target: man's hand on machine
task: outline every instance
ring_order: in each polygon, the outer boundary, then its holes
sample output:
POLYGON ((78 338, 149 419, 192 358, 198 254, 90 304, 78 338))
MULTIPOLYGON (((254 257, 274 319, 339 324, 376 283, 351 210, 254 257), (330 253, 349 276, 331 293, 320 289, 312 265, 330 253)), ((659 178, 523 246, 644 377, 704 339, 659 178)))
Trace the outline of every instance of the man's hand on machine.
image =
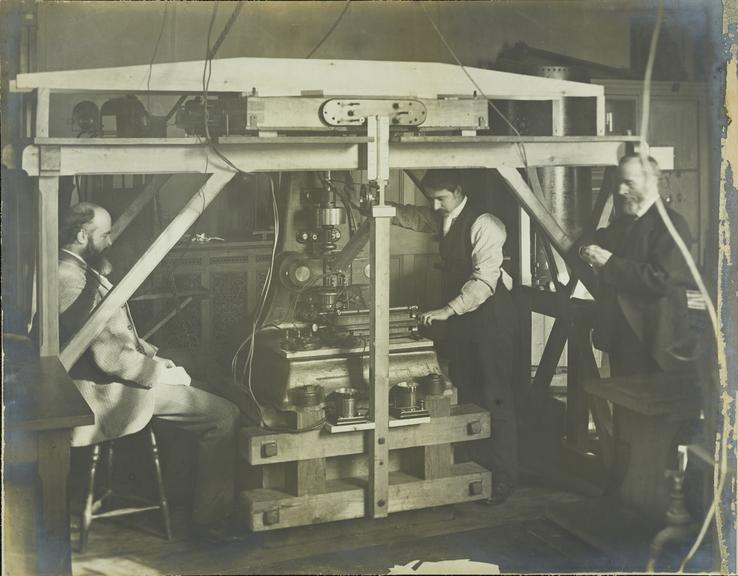
POLYGON ((444 321, 455 314, 451 306, 445 306, 445 307, 424 312, 420 314, 419 321, 421 325, 427 326, 431 325, 435 321, 444 321))
POLYGON ((191 382, 191 378, 184 368, 175 366, 176 367, 166 368, 161 371, 161 375, 159 381, 162 384, 180 386, 189 386, 191 382))

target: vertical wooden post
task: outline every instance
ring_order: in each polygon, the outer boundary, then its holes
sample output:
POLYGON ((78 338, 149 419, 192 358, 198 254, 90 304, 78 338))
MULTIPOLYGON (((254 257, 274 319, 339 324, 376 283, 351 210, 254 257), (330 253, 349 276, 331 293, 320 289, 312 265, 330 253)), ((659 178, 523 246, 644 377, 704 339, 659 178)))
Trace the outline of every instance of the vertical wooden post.
POLYGON ((37 92, 35 126, 35 136, 38 138, 49 138, 49 120, 50 98, 50 90, 47 88, 38 88, 37 92))
POLYGON ((59 497, 60 486, 66 486, 70 468, 70 441, 68 429, 39 432, 37 444, 38 456, 38 474, 40 482, 41 520, 42 546, 39 552, 38 566, 40 574, 48 574, 71 575, 71 555, 68 506, 66 497, 59 497))
POLYGON ((518 278, 520 286, 530 286, 532 283, 531 258, 531 227, 530 218, 522 207, 518 204, 518 220, 519 236, 518 243, 519 247, 518 254, 518 278))
POLYGON ((389 474, 388 470, 389 458, 389 315, 390 257, 390 218, 395 214, 395 208, 385 205, 385 189, 389 175, 389 122, 387 117, 369 117, 368 122, 368 134, 374 141, 367 146, 368 156, 368 179, 377 183, 377 204, 373 208, 370 223, 371 300, 370 329, 370 382, 373 392, 370 398, 370 410, 376 428, 371 432, 372 439, 370 452, 368 509, 373 517, 386 517, 388 512, 389 474))
POLYGON ((587 375, 583 369, 582 354, 582 343, 585 339, 580 332, 584 329, 580 322, 575 321, 570 324, 570 333, 568 343, 567 398, 567 419, 566 426, 567 444, 582 454, 587 451, 588 426, 589 422, 589 410, 586 393, 584 392, 582 379, 587 375))
POLYGON ((37 293, 38 303, 37 307, 40 356, 57 356, 59 351, 58 296, 58 174, 48 175, 42 174, 38 180, 39 199, 38 206, 38 217, 39 235, 37 265, 37 293))
POLYGON ((603 94, 596 97, 596 135, 600 136, 604 136, 606 132, 606 127, 605 123, 606 117, 606 108, 604 92, 603 94))

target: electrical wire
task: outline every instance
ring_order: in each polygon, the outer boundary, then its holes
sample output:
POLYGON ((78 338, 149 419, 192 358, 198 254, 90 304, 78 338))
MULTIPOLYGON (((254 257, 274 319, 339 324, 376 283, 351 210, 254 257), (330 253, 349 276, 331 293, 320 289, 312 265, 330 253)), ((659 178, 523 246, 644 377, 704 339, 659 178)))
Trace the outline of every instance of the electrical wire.
POLYGON ((345 15, 350 5, 352 0, 346 0, 343 8, 341 12, 338 17, 333 24, 322 38, 308 54, 305 59, 311 58, 315 53, 331 35, 345 15))
POLYGON ((270 175, 269 181, 272 203, 274 227, 274 240, 272 248, 270 263, 260 295, 259 301, 254 316, 250 335, 241 343, 233 357, 231 367, 234 386, 239 386, 238 371, 239 358, 243 350, 248 346, 248 352, 241 371, 241 381, 245 380, 249 394, 255 405, 259 414, 260 423, 262 427, 269 428, 264 419, 264 411, 253 390, 253 383, 252 379, 256 334, 268 326, 275 326, 275 322, 268 325, 261 325, 262 318, 271 286, 276 255, 276 251, 280 228, 274 181, 270 175))
MULTIPOLYGON (((686 244, 677 231, 660 197, 654 202, 659 215, 685 261, 703 299, 709 315, 717 352, 722 349, 718 319, 714 304, 707 290, 702 277, 686 244)), ((727 413, 723 417, 723 428, 720 439, 719 467, 718 482, 714 489, 713 499, 695 541, 677 571, 681 574, 702 543, 717 511, 724 487, 728 471, 727 462, 727 445, 730 432, 728 423, 729 417, 727 413)), ((649 170, 649 162, 646 150, 646 136, 648 132, 650 116, 650 97, 653 67, 660 29, 663 21, 664 1, 660 0, 655 24, 651 39, 643 86, 643 110, 641 120, 639 153, 643 170, 649 170)))
MULTIPOLYGON (((517 128, 497 106, 491 98, 486 95, 484 91, 465 67, 449 43, 428 12, 423 2, 419 2, 420 6, 435 32, 453 59, 476 89, 477 92, 486 100, 488 104, 494 111, 510 128, 518 138, 522 139, 522 135, 517 128)), ((523 166, 528 176, 529 182, 535 193, 540 199, 544 198, 537 172, 534 168, 529 167, 525 146, 522 141, 517 141, 517 146, 523 166)))
POLYGON ((160 44, 167 19, 168 12, 169 2, 164 2, 164 10, 161 23, 160 28, 158 35, 150 61, 147 79, 147 92, 150 98, 150 84, 152 73, 153 66, 160 44))

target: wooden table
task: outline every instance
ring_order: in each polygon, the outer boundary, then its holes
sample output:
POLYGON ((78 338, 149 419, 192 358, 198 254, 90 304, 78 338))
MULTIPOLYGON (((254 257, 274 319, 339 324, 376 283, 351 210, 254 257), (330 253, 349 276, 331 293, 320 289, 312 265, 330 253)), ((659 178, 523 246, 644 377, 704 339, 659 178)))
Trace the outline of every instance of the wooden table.
POLYGON ((680 428, 687 422, 697 420, 702 405, 699 396, 697 374, 687 371, 679 374, 653 374, 585 381, 584 389, 589 395, 610 402, 613 407, 614 464, 610 472, 610 488, 603 497, 570 505, 550 507, 547 513, 552 520, 591 544, 614 556, 637 556, 644 566, 648 556, 648 547, 654 535, 665 523, 665 512, 669 502, 669 482, 665 475, 666 470, 677 468, 676 438, 680 428))
POLYGON ((70 463, 70 432, 73 427, 95 423, 93 414, 57 357, 31 358, 16 370, 11 359, 7 359, 3 383, 5 418, 4 484, 5 496, 3 512, 4 531, 5 575, 41 574, 56 575, 71 574, 71 556, 67 486, 70 463))

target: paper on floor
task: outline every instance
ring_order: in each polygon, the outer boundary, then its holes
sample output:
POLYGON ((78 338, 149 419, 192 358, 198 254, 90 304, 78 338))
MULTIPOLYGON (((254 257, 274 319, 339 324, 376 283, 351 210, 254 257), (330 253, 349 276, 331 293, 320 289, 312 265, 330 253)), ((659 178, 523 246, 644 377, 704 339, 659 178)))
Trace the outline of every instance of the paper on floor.
POLYGON ((459 559, 434 562, 427 562, 416 560, 411 561, 405 565, 396 565, 390 569, 388 574, 392 575, 411 574, 463 574, 486 575, 495 575, 500 574, 499 566, 494 564, 472 561, 468 559, 459 559))

